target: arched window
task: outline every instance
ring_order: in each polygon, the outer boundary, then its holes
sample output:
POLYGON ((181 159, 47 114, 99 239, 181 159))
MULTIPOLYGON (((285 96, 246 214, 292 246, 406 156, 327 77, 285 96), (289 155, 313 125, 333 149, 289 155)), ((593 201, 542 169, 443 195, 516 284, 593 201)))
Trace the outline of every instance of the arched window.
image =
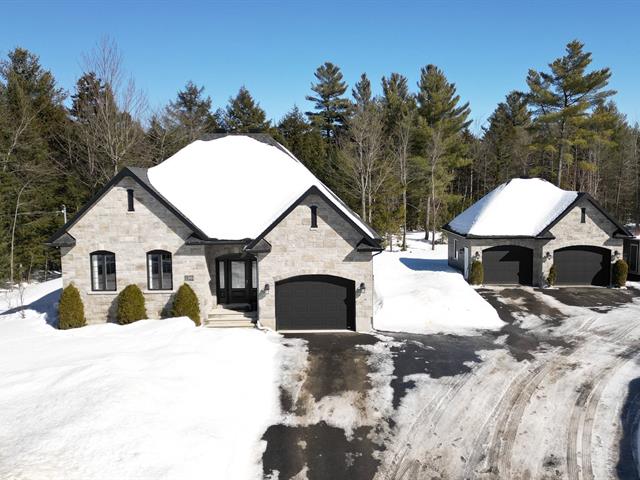
POLYGON ((90 253, 92 291, 116 291, 116 264, 115 255, 113 252, 103 251, 98 251, 90 253))
POLYGON ((155 250, 147 253, 148 290, 173 290, 172 272, 172 257, 170 252, 159 250, 155 250))

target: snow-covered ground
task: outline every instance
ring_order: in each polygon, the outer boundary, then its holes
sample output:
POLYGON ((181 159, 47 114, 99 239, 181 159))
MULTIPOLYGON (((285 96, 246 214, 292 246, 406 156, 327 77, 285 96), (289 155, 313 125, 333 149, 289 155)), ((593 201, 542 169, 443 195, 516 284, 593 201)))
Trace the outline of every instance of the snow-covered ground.
POLYGON ((25 293, 25 305, 32 304, 23 317, 17 311, 15 293, 0 292, 0 478, 43 479, 184 479, 201 478, 234 479, 261 478, 260 461, 264 445, 260 438, 268 426, 280 418, 278 384, 280 361, 285 349, 279 335, 256 330, 196 328, 190 319, 147 320, 124 326, 109 324, 89 326, 74 330, 59 331, 48 324, 61 286, 60 279, 29 287, 25 293))
MULTIPOLYGON (((628 472, 640 469, 640 435, 637 431, 639 398, 631 386, 639 381, 640 300, 600 313, 587 308, 568 306, 537 290, 521 289, 521 298, 500 295, 506 289, 494 288, 504 304, 523 308, 518 324, 527 328, 522 338, 548 337, 551 343, 542 348, 531 350, 531 359, 518 361, 504 348, 475 351, 482 360, 467 372, 452 376, 433 376, 419 373, 403 379, 415 383, 415 388, 409 391, 393 418, 396 429, 394 439, 388 442, 385 458, 375 478, 480 478, 484 479, 513 478, 550 479, 637 478, 628 472), (556 323, 544 322, 537 316, 527 314, 526 303, 532 301, 558 310, 567 317, 556 323), (636 463, 620 467, 621 441, 630 442, 636 456, 624 461, 636 463), (636 409, 623 414, 625 406, 636 409), (628 435, 635 435, 635 441, 629 440, 628 435)), ((509 342, 505 335, 497 344, 509 342)))
POLYGON ((377 330, 416 333, 440 333, 473 334, 482 329, 499 329, 504 325, 494 308, 485 301, 464 279, 461 273, 447 265, 447 244, 436 244, 435 250, 431 250, 431 244, 424 240, 424 232, 412 232, 407 235, 407 251, 401 252, 396 246, 393 252, 385 251, 374 257, 375 298, 374 326, 377 330))

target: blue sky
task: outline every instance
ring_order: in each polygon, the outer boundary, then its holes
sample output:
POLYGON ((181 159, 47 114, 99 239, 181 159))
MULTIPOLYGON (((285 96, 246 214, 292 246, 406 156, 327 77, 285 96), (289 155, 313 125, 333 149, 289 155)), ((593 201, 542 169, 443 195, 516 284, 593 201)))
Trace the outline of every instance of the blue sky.
POLYGON ((413 2, 300 2, 130 2, 13 2, 0 4, 0 54, 4 55, 15 46, 25 47, 40 55, 43 66, 52 70, 61 86, 70 91, 80 72, 82 53, 89 51, 104 34, 115 39, 124 53, 127 69, 146 92, 153 107, 164 106, 189 79, 204 86, 217 109, 244 84, 273 119, 278 119, 295 104, 308 110, 307 96, 316 66, 330 60, 341 67, 350 86, 366 71, 378 91, 381 76, 396 71, 407 76, 414 90, 420 68, 429 63, 437 64, 457 87, 462 99, 470 102, 476 130, 511 89, 524 89, 528 68, 542 68, 562 53, 567 42, 578 37, 593 54, 594 67, 610 66, 613 73, 611 87, 619 91, 614 100, 633 123, 640 120, 640 37, 636 31, 640 18, 640 1, 593 2, 589 1, 512 2, 485 1, 413 2))

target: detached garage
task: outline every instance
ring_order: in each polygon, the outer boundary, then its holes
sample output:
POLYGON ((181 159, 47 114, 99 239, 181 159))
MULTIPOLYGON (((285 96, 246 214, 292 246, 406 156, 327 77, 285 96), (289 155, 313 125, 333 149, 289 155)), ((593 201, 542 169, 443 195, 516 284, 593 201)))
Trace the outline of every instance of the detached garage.
POLYGON ((559 249, 554 252, 554 261, 557 285, 584 285, 609 286, 611 278, 611 251, 605 248, 590 246, 573 246, 559 249))
POLYGON ((621 252, 625 240, 629 245, 624 254, 631 259, 631 233, 603 209, 595 199, 585 192, 566 191, 542 179, 534 178, 515 178, 497 187, 468 208, 443 227, 448 239, 448 264, 461 270, 467 279, 473 261, 482 261, 484 274, 483 283, 490 285, 523 285, 544 286, 548 284, 550 269, 555 267, 555 285, 583 285, 610 286, 612 259, 621 252))
POLYGON ((344 278, 326 275, 306 275, 293 277, 277 282, 275 286, 276 320, 276 329, 281 330, 355 330, 355 282, 344 278))

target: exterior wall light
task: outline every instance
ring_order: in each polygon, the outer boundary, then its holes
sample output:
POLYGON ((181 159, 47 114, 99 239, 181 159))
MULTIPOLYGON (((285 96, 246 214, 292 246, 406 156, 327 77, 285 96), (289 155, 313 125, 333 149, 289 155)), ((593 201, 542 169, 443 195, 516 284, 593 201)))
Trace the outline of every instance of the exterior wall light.
POLYGON ((361 282, 359 286, 359 291, 363 292, 364 290, 365 292, 366 287, 364 282, 361 282))
POLYGON ((268 283, 264 285, 264 291, 265 293, 269 293, 270 289, 270 283, 269 285, 268 283))
POLYGON ((480 259, 480 252, 478 251, 476 251, 474 255, 474 259, 477 261, 481 260, 480 259))
POLYGON ((544 260, 551 260, 552 257, 551 252, 547 251, 544 258, 546 259, 544 260))

